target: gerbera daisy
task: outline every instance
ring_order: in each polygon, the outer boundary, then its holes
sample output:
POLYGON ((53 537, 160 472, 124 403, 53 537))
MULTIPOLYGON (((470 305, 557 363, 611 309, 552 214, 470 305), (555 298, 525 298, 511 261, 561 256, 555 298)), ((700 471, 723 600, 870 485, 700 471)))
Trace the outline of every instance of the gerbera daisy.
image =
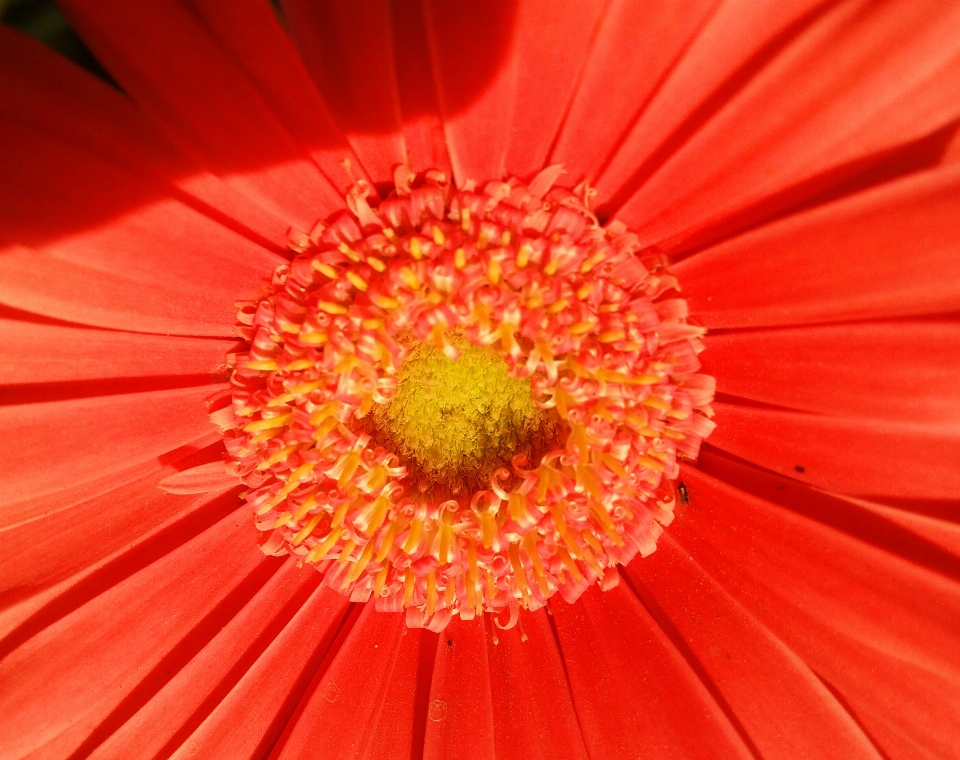
POLYGON ((14 758, 905 758, 960 757, 960 326, 960 173, 955 129, 960 119, 960 2, 847 0, 538 3, 372 2, 165 0, 140 4, 64 0, 60 7, 113 81, 107 84, 11 29, 0 27, 0 308, 3 438, 0 442, 0 756, 14 758))

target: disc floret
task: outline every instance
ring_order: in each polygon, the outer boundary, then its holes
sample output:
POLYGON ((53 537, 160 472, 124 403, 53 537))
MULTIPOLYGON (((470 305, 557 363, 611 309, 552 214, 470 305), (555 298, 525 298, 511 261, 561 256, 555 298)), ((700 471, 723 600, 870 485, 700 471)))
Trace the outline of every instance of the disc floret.
POLYGON ((672 511, 678 455, 693 458, 713 425, 708 418, 713 378, 698 374, 702 329, 687 323, 685 301, 665 296, 677 283, 658 261, 640 261, 637 239, 616 222, 602 228, 588 208, 588 190, 551 188, 560 171, 551 166, 527 185, 515 179, 453 189, 437 172, 417 177, 399 168, 394 193, 382 200, 362 182, 348 196, 349 211, 292 240, 298 256, 278 269, 262 299, 242 306, 239 319, 250 350, 234 357, 232 422, 225 435, 233 465, 245 484, 269 553, 293 553, 324 573, 325 582, 359 602, 375 598, 378 610, 406 611, 408 625, 442 629, 454 614, 467 620, 483 612, 540 608, 555 592, 572 602, 594 581, 607 588, 617 582, 616 565, 651 552, 672 511))

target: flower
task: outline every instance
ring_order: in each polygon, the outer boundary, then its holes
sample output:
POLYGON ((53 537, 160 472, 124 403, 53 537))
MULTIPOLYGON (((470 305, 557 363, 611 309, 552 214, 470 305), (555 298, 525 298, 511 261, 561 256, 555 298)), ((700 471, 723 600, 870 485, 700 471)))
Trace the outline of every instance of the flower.
MULTIPOLYGON (((551 189, 563 168, 547 167, 528 186, 515 178, 453 191, 443 174, 429 171, 417 187, 417 175, 400 165, 395 173, 396 191, 381 202, 364 181, 346 198, 349 210, 293 239, 300 256, 277 268, 265 297, 241 307, 238 319, 249 349, 232 358, 232 406, 213 412, 224 433, 231 468, 250 489, 245 496, 268 537, 262 547, 267 554, 292 554, 323 572, 325 584, 382 612, 404 611, 407 625, 442 632, 450 621, 509 610, 508 628, 518 623, 520 609, 541 610, 556 592, 573 604, 594 581, 606 590, 620 582, 616 566, 652 552, 663 525, 672 521, 678 455, 694 458, 709 431, 714 379, 697 373, 704 329, 687 323, 685 301, 675 298, 651 299, 676 290, 676 279, 661 269, 649 273, 637 256, 635 237, 615 223, 602 228, 587 206, 588 190, 551 189)), ((159 484, 175 489, 190 472, 159 484)))
MULTIPOLYGON (((123 91, 111 88, 8 29, 0 29, 2 377, 1 503, 0 746, 8 757, 614 757, 956 757, 960 695, 957 499, 960 495, 960 364, 957 146, 960 4, 950 1, 626 2, 460 4, 447 2, 356 4, 283 2, 287 34, 268 3, 83 3, 67 0, 64 12, 123 91), (236 475, 224 476, 224 440, 207 415, 252 438, 225 413, 257 345, 237 344, 234 321, 273 299, 305 263, 341 267, 371 286, 373 275, 327 259, 310 238, 318 218, 330 225, 350 197, 357 213, 382 214, 398 166, 443 172, 460 194, 515 177, 527 182, 556 164, 565 167, 557 188, 595 187, 592 207, 607 230, 630 229, 642 261, 669 261, 694 325, 707 328, 702 372, 717 378, 713 431, 696 461, 680 463, 676 517, 651 554, 619 569, 619 585, 516 614, 516 625, 501 631, 490 614, 451 621, 439 633, 343 596, 295 558, 265 556, 236 475)), ((467 324, 434 349, 489 363, 467 324)), ((245 479, 252 476, 239 447, 231 459, 245 479)), ((399 448, 406 426, 381 424, 399 448)), ((286 322, 302 331, 314 314, 286 322)))

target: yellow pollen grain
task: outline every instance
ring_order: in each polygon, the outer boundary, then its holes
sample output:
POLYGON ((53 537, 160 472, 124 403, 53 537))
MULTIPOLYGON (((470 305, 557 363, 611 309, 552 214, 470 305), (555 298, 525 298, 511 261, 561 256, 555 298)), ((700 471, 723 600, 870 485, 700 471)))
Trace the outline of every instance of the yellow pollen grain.
POLYGON ((355 263, 359 263, 361 259, 360 255, 346 244, 345 242, 341 242, 338 247, 338 249, 342 254, 355 263))
POLYGON ((516 256, 516 266, 521 269, 526 267, 530 260, 531 249, 526 245, 522 245, 518 250, 516 256))
POLYGON ((338 275, 337 270, 331 265, 314 260, 311 265, 316 270, 325 276, 330 279, 337 279, 338 275))
MULTIPOLYGON (((410 463, 432 481, 452 486, 466 482, 478 485, 486 481, 497 467, 506 466, 518 451, 531 451, 544 434, 545 414, 534 402, 529 378, 511 378, 508 366, 492 348, 478 346, 455 334, 449 334, 440 329, 431 342, 417 345, 405 361, 390 406, 374 409, 374 420, 383 438, 404 462, 410 463), (443 352, 444 340, 459 353, 459 358, 452 360, 443 352)), ((508 344, 516 327, 510 324, 507 328, 508 344)))
POLYGON ((299 546, 313 531, 319 524, 325 513, 321 512, 310 519, 300 530, 294 537, 292 541, 293 546, 299 546))
POLYGON ((317 504, 316 494, 312 493, 306 498, 298 509, 295 515, 295 519, 299 521, 303 519, 317 504))
POLYGON ((406 286, 411 290, 418 290, 421 286, 421 282, 414 271, 408 267, 401 268, 400 275, 401 279, 406 286))
POLYGON ((346 274, 346 279, 356 288, 362 292, 366 292, 368 288, 368 284, 364 279, 354 272, 351 271, 346 274))
POLYGON ((581 274, 588 274, 595 266, 606 258, 606 254, 601 252, 595 254, 584 261, 579 270, 581 274))
POLYGON ((642 404, 651 408, 662 410, 669 410, 671 407, 670 403, 656 396, 649 396, 641 401, 642 404))
POLYGON ((387 532, 382 541, 380 547, 377 552, 375 560, 379 563, 385 559, 393 545, 396 534, 402 529, 399 522, 395 520, 389 525, 387 532))
POLYGON ((569 328, 569 332, 575 335, 581 335, 587 333, 595 327, 596 321, 591 320, 587 321, 582 321, 575 324, 569 328))
POLYGON ((347 307, 337 303, 326 301, 319 301, 316 307, 327 314, 336 315, 344 315, 348 313, 347 307))
POLYGON ((625 332, 621 330, 618 331, 610 331, 602 333, 597 336, 597 340, 602 343, 611 343, 625 339, 625 332))
POLYGON ((338 559, 338 564, 343 565, 349 560, 353 552, 356 547, 356 543, 351 539, 345 543, 340 552, 338 559))
POLYGON ((432 235, 434 243, 439 246, 442 246, 447 242, 443 232, 439 226, 434 226, 432 231, 432 235))
POLYGON ((282 435, 284 431, 282 428, 273 428, 271 429, 265 430, 258 433, 251 437, 250 442, 255 444, 264 442, 279 435, 282 435))
POLYGON ((645 456, 641 456, 638 460, 640 465, 659 472, 663 472, 665 468, 663 463, 651 457, 645 456))
POLYGON ((287 371, 292 372, 299 371, 312 368, 314 365, 314 361, 310 359, 302 358, 289 363, 284 369, 287 371))
POLYGON ((419 545, 423 522, 419 518, 415 518, 412 522, 410 532, 407 538, 401 548, 406 554, 412 554, 419 545))
POLYGON ((272 371, 280 369, 277 363, 273 358, 268 360, 257 360, 249 361, 246 366, 249 369, 261 371, 272 371))
POLYGON ((423 252, 421 243, 419 237, 411 237, 409 244, 409 251, 412 258, 419 261, 423 256, 423 252))
POLYGON ((332 548, 340 538, 340 529, 334 528, 324 539, 324 540, 309 551, 305 558, 306 563, 320 562, 332 548))
POLYGON ((436 577, 435 572, 429 572, 426 577, 427 593, 426 612, 428 617, 433 615, 436 609, 437 597, 436 577))
POLYGON ((267 418, 252 422, 244 426, 244 431, 253 433, 272 428, 284 427, 293 416, 291 411, 291 413, 282 414, 275 417, 267 418))

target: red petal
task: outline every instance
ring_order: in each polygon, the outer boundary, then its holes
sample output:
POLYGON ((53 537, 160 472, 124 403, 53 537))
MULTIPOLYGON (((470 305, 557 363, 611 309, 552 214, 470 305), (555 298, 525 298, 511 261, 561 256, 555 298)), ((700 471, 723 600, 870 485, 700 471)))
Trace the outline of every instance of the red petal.
MULTIPOLYGON (((742 492, 688 467, 683 476, 689 488, 690 506, 669 531, 694 560, 795 653, 829 686, 889 758, 951 757, 960 728, 960 637, 956 623, 960 616, 960 576, 955 563, 950 573, 932 570, 803 515, 742 492)), ((844 504, 834 499, 822 512, 829 520, 844 504)), ((806 502, 798 495, 795 500, 801 510, 806 502)))
POLYGON ((729 327, 783 325, 949 312, 960 308, 960 232, 955 222, 960 195, 960 167, 955 166, 919 174, 778 222, 734 239, 677 263, 674 269, 683 286, 683 292, 696 319, 710 327, 729 327))
MULTIPOLYGON (((582 96, 584 87, 580 80, 592 49, 600 45, 595 39, 601 17, 609 18, 612 14, 605 0, 583 0, 566 5, 560 13, 553 4, 528 0, 518 3, 514 32, 518 90, 509 121, 508 146, 503 166, 508 174, 523 177, 534 174, 548 163, 548 155, 563 122, 568 128, 583 114, 576 108, 583 103, 579 97, 573 104, 574 112, 567 114, 575 93, 582 96)), ((603 123, 600 132, 589 134, 578 146, 582 153, 604 145, 603 137, 613 133, 610 123, 603 123)), ((621 83, 626 76, 625 63, 643 56, 630 56, 625 59, 621 54, 616 78, 604 82, 608 89, 613 82, 621 83)), ((576 155, 566 168, 573 178, 578 178, 582 155, 576 155)), ((613 97, 604 100, 599 119, 611 118, 613 97)), ((631 30, 637 50, 643 48, 636 39, 637 28, 631 30)), ((651 10, 645 8, 648 18, 651 10)))
POLYGON ((495 760, 491 686, 489 674, 484 619, 480 617, 468 622, 455 617, 441 635, 443 642, 437 648, 431 687, 424 742, 423 760, 495 760), (453 641, 452 645, 445 645, 446 640, 453 641))
MULTIPOLYGON (((235 684, 250 677, 268 647, 289 636, 288 630, 297 627, 291 618, 303 606, 310 606, 308 596, 320 580, 319 574, 302 572, 293 560, 288 560, 205 647, 177 673, 137 712, 89 756, 96 759, 165 756, 187 733, 211 712, 221 709, 235 684)), ((291 662, 289 667, 274 673, 275 680, 296 679, 297 663, 291 662)), ((260 699, 247 704, 247 710, 263 705, 278 704, 270 700, 260 699)), ((299 639, 314 646, 318 639, 299 639)))
POLYGON ((191 658, 191 648, 201 646, 215 635, 277 568, 277 560, 264 557, 255 544, 255 530, 244 507, 189 542, 111 588, 34 636, 0 663, 0 732, 4 737, 4 751, 11 756, 64 757, 79 749, 88 737, 111 716, 121 715, 131 702, 155 691, 191 658))
POLYGON ((0 318, 0 342, 3 346, 3 355, 0 359, 0 383, 6 385, 42 383, 46 384, 107 379, 140 378, 144 379, 181 376, 210 376, 224 364, 227 352, 236 345, 235 341, 193 338, 176 338, 77 328, 0 318))
MULTIPOLYGON (((942 510, 944 515, 931 516, 911 511, 907 508, 895 507, 848 497, 850 501, 867 510, 881 516, 884 520, 906 529, 910 533, 923 538, 932 545, 943 549, 955 557, 960 558, 960 516, 954 507, 954 502, 948 501, 943 504, 946 508, 942 510)), ((941 505, 934 502, 934 508, 941 505)))
POLYGON ((713 0, 663 0, 639 3, 634 0, 613 0, 603 12, 600 28, 594 31, 587 18, 581 25, 579 36, 587 41, 592 31, 596 36, 550 161, 564 164, 575 181, 594 178, 615 150, 625 134, 659 88, 664 78, 683 56, 686 48, 717 5, 713 0))
POLYGON ((435 168, 450 175, 451 167, 431 61, 422 4, 419 0, 406 0, 390 4, 394 33, 393 43, 404 135, 409 165, 415 169, 435 168))
MULTIPOLYGON (((168 470, 155 462, 134 470, 145 474, 129 483, 120 483, 113 489, 70 505, 70 494, 58 492, 54 495, 66 503, 63 508, 21 524, 8 527, 0 532, 0 586, 4 606, 17 604, 17 616, 4 615, 14 626, 26 620, 55 596, 63 594, 93 574, 116 563, 123 554, 148 541, 165 543, 214 499, 211 495, 188 497, 166 493, 157 489, 158 475, 168 470)), ((216 507, 205 512, 217 515, 216 507)))
POLYGON ((851 175, 892 150, 928 136, 952 123, 960 114, 954 84, 960 77, 960 3, 937 0, 919 0, 909 3, 874 3, 870 1, 836 4, 770 64, 663 165, 617 213, 639 232, 641 243, 687 248, 710 241, 788 208, 851 175))
MULTIPOLYGON (((99 60, 146 113, 188 154, 223 178, 229 185, 249 195, 291 224, 309 230, 316 220, 343 206, 341 194, 323 175, 308 152, 296 139, 306 128, 289 128, 270 106, 270 101, 283 102, 281 94, 266 99, 257 88, 275 81, 284 56, 264 54, 259 61, 272 67, 253 78, 219 45, 213 31, 173 0, 159 0, 137 8, 123 2, 86 3, 69 0, 61 4, 65 13, 99 60)), ((334 148, 341 144, 339 135, 323 131, 323 121, 314 136, 321 147, 334 148)), ((272 35, 260 29, 260 41, 265 45, 278 42, 278 29, 272 35)), ((277 84, 278 92, 285 95, 296 86, 293 73, 286 84, 277 84)), ((277 24, 264 7, 259 22, 277 24)), ((237 46, 243 42, 234 38, 230 43, 237 46)), ((243 17, 248 21, 255 10, 243 17)))
POLYGON ((231 335, 236 316, 235 300, 252 296, 282 259, 174 199, 154 201, 155 188, 141 178, 29 128, 0 121, 0 137, 9 151, 0 167, 0 224, 4 230, 0 245, 0 303, 63 319, 125 329, 174 333, 231 335), (134 213, 124 211, 132 204, 146 204, 134 213))
POLYGON ((8 530, 30 522, 48 517, 141 480, 150 481, 152 490, 161 478, 195 464, 223 458, 222 435, 211 426, 204 435, 154 459, 149 459, 126 469, 79 482, 65 488, 52 491, 41 496, 32 496, 17 502, 5 502, 0 510, 0 531, 8 530))
POLYGON ((823 757, 877 759, 881 758, 861 730, 807 665, 763 626, 666 535, 658 541, 657 551, 650 557, 633 562, 625 571, 658 621, 690 653, 758 750, 759 756, 790 760, 823 757))
POLYGON ((658 760, 708 757, 713 759, 753 757, 722 710, 687 663, 635 597, 622 584, 604 593, 592 585, 574 606, 558 600, 551 605, 580 723, 590 757, 654 758, 658 760))
POLYGON ((239 478, 227 470, 224 462, 218 461, 201 465, 166 477, 157 484, 158 488, 169 493, 180 494, 194 494, 220 490, 239 485, 239 478))
MULTIPOLYGON (((228 219, 242 234, 269 242, 280 249, 286 248, 288 224, 249 198, 229 188, 219 179, 190 160, 169 142, 134 104, 121 93, 44 46, 5 27, 0 27, 0 82, 4 95, 0 108, 19 121, 124 168, 150 183, 152 196, 161 199, 174 193, 189 195, 228 219)), ((113 200, 119 205, 136 205, 142 198, 121 193, 113 200)), ((60 217, 46 220, 48 225, 61 225, 70 220, 60 217)), ((87 218, 84 227, 105 220, 87 218)))
MULTIPOLYGON (((338 124, 311 77, 304 63, 278 19, 275 9, 263 2, 237 4, 231 0, 193 0, 188 5, 216 40, 232 57, 283 126, 322 170, 326 179, 344 194, 353 183, 341 165, 345 157, 355 158, 338 124)), ((316 208, 314 218, 330 212, 316 208)), ((343 207, 342 199, 338 197, 336 206, 343 207)))
POLYGON ((709 439, 709 444, 766 468, 833 491, 857 494, 906 498, 960 498, 960 433, 955 426, 936 427, 849 418, 836 418, 742 406, 718 402, 714 404, 717 427, 709 439))
POLYGON ((318 3, 307 0, 284 0, 283 7, 293 38, 324 98, 352 144, 363 166, 376 182, 392 180, 394 166, 406 162, 396 68, 392 40, 390 0, 372 0, 361 3, 347 1, 318 3))
POLYGON ((782 0, 775 3, 719 4, 658 85, 626 137, 622 139, 597 182, 598 200, 603 204, 621 205, 643 182, 754 76, 768 64, 770 59, 831 4, 822 0, 782 0))
POLYGON ((892 322, 729 333, 709 336, 708 349, 702 356, 703 371, 715 377, 721 393, 826 415, 917 421, 955 425, 960 424, 960 396, 957 392, 957 378, 960 374, 960 325, 948 322, 892 322))
MULTIPOLYGON (((264 757, 285 727, 313 673, 330 646, 349 601, 326 586, 321 586, 313 594, 222 701, 171 757, 176 758, 190 758, 202 753, 210 756, 242 760, 264 757)), ((298 572, 301 576, 316 574, 313 568, 302 568, 298 572)), ((185 677, 181 688, 195 689, 193 682, 185 677)))
POLYGON ((223 386, 211 386, 0 407, 0 425, 17 434, 0 437, 0 458, 4 463, 4 477, 0 483, 0 502, 8 503, 95 479, 162 455, 195 440, 210 430, 204 401, 223 386))
POLYGON ((454 176, 458 184, 471 179, 481 181, 500 178, 504 170, 503 164, 509 141, 509 127, 517 97, 517 67, 516 54, 510 38, 516 22, 516 7, 503 3, 486 5, 427 0, 423 6, 432 65, 454 176))
POLYGON ((497 631, 496 643, 490 638, 487 642, 495 737, 496 756, 498 760, 587 760, 588 756, 573 703, 562 658, 546 612, 541 610, 535 613, 521 613, 520 625, 509 630, 497 631))
POLYGON ((312 687, 303 707, 290 727, 290 734, 278 755, 278 760, 323 757, 363 757, 369 744, 377 741, 374 729, 384 707, 384 697, 389 693, 392 674, 398 660, 406 630, 403 615, 377 612, 373 604, 367 604, 325 671, 312 687))

